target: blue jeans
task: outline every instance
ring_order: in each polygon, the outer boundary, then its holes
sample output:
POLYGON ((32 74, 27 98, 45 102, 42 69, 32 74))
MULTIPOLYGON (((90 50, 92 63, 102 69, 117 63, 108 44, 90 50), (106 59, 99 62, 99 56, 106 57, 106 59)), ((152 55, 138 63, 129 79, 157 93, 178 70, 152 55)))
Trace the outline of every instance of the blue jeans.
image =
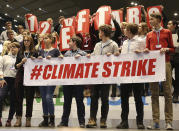
POLYGON ((42 98, 42 104, 43 110, 43 114, 46 115, 51 114, 49 115, 54 115, 54 106, 53 97, 54 91, 56 87, 57 86, 41 86, 40 88, 39 86, 41 96, 42 98))
POLYGON ((2 88, 0 88, 0 119, 2 116, 2 108, 4 99, 6 98, 9 93, 10 99, 10 106, 8 118, 9 120, 13 119, 13 117, 15 113, 16 96, 15 91, 14 82, 15 84, 15 78, 7 77, 5 78, 4 78, 7 83, 7 85, 6 85, 2 88))

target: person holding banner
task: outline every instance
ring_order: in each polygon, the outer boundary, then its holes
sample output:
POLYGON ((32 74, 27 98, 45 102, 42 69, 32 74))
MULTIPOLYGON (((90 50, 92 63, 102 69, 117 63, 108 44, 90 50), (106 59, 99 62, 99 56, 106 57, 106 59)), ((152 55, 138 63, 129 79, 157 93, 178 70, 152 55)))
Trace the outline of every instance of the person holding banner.
POLYGON ((171 62, 172 66, 175 70, 175 79, 173 84, 174 88, 173 97, 173 103, 175 103, 179 102, 178 95, 179 97, 179 30, 178 23, 176 21, 170 20, 172 21, 169 21, 167 26, 168 28, 172 33, 173 43, 174 41, 175 52, 171 57, 171 62))
POLYGON ((63 22, 65 18, 64 16, 60 16, 59 19, 59 23, 54 27, 54 31, 56 31, 60 37, 60 31, 63 26, 63 22))
MULTIPOLYGON (((143 46, 143 47, 139 47, 143 49, 144 48, 145 48, 146 44, 146 36, 149 31, 149 27, 148 27, 147 23, 143 22, 139 24, 138 27, 139 27, 138 32, 138 38, 140 42, 144 43, 143 46)), ((145 83, 144 86, 144 91, 143 95, 148 96, 149 94, 149 83, 145 83)))
MULTIPOLYGON (((39 124, 39 127, 55 127, 55 121, 54 108, 53 97, 54 91, 56 87, 57 86, 41 86, 40 88, 39 86, 41 96, 42 98, 43 117, 44 120, 39 124), (50 118, 50 121, 47 120, 50 118)), ((45 58, 50 60, 52 58, 58 57, 60 54, 59 50, 55 48, 52 47, 52 45, 55 41, 55 38, 50 34, 46 34, 44 37, 45 49, 40 50, 38 58, 40 59, 45 58)))
MULTIPOLYGON (((110 84, 102 84, 100 85, 94 85, 94 86, 91 90, 91 97, 90 114, 90 118, 87 125, 85 126, 88 128, 94 128, 97 126, 96 119, 97 112, 98 108, 98 100, 100 96, 101 98, 102 103, 101 110, 101 114, 100 127, 103 128, 107 128, 107 126, 106 122, 109 109, 109 92, 110 84)), ((99 27, 99 38, 103 41, 98 42, 95 46, 93 53, 91 55, 105 55, 110 56, 111 54, 118 55, 119 55, 119 52, 117 43, 110 39, 112 31, 112 27, 109 25, 103 25, 99 27)), ((90 57, 90 53, 89 55, 88 53, 87 57, 90 57)))
POLYGON ((5 98, 8 94, 9 92, 10 96, 10 107, 9 112, 8 119, 6 123, 6 127, 10 127, 11 125, 11 120, 12 120, 15 113, 15 107, 16 99, 15 88, 14 86, 15 82, 16 70, 14 66, 16 59, 17 54, 20 47, 20 44, 16 42, 12 43, 11 42, 11 47, 10 52, 6 55, 2 57, 1 56, 0 63, 0 126, 2 126, 1 118, 2 116, 2 108, 3 102, 5 98))
MULTIPOLYGON (((142 83, 134 83, 130 84, 122 84, 120 85, 121 101, 121 106, 122 110, 121 115, 122 122, 116 127, 119 129, 128 129, 129 127, 128 123, 129 105, 129 99, 131 91, 133 91, 134 95, 135 102, 137 115, 136 120, 137 128, 140 129, 144 129, 145 127, 143 124, 144 111, 142 99, 142 95, 144 87, 144 84, 142 83)), ((129 37, 128 38, 128 39, 124 41, 121 52, 121 54, 127 54, 136 52, 137 53, 143 52, 143 51, 145 48, 145 42, 143 42, 139 41, 139 39, 137 35, 138 31, 138 25, 136 24, 128 24, 126 27, 125 32, 125 36, 129 37)))
POLYGON ((36 46, 35 47, 36 51, 39 52, 40 50, 45 48, 44 41, 43 42, 44 38, 44 34, 38 34, 38 42, 36 46))
POLYGON ((19 42, 23 42, 23 37, 22 33, 24 32, 24 27, 22 25, 18 25, 18 34, 19 35, 15 36, 15 39, 19 42))
POLYGON ((31 86, 25 86, 23 85, 24 75, 24 65, 26 62, 28 58, 35 59, 33 58, 37 57, 37 53, 35 52, 33 40, 31 36, 24 36, 23 41, 23 43, 21 49, 18 53, 16 60, 15 67, 17 70, 16 78, 15 83, 15 87, 17 98, 17 103, 15 107, 16 107, 16 115, 17 119, 15 124, 14 127, 20 127, 22 123, 21 120, 22 118, 23 106, 24 90, 26 93, 26 127, 31 127, 31 120, 33 108, 33 103, 35 91, 35 88, 31 86))
MULTIPOLYGON (((58 126, 58 127, 62 127, 66 126, 67 127, 68 125, 69 117, 71 109, 72 99, 74 95, 76 100, 77 106, 77 113, 80 127, 83 128, 85 128, 85 106, 83 102, 84 95, 83 97, 84 86, 82 85, 70 85, 66 86, 63 86, 64 102, 63 109, 63 113, 61 122, 58 126)), ((82 46, 82 41, 79 37, 75 36, 73 37, 72 37, 69 43, 69 48, 72 49, 68 51, 63 55, 66 57, 73 57, 77 58, 81 56, 85 56, 88 54, 80 49, 81 44, 82 46)), ((60 58, 63 58, 61 55, 60 58)))
POLYGON ((48 18, 47 21, 48 22, 50 23, 51 27, 51 33, 55 32, 54 31, 53 20, 52 18, 48 18))
MULTIPOLYGON (((164 95, 165 101, 165 120, 166 124, 165 126, 167 130, 171 130, 173 129, 172 125, 173 117, 172 95, 172 77, 170 59, 170 53, 174 53, 174 47, 172 38, 172 34, 170 30, 166 29, 163 28, 160 23, 161 23, 162 18, 160 14, 158 13, 152 13, 150 16, 150 23, 153 27, 153 31, 152 31, 147 34, 146 43, 146 49, 143 51, 147 53, 148 52, 151 50, 160 50, 161 53, 165 53, 166 57, 166 81, 162 82, 164 95)), ((159 125, 160 120, 159 99, 159 83, 157 82, 152 82, 154 83, 150 83, 150 87, 152 96, 151 98, 152 102, 152 108, 153 122, 151 126, 148 126, 148 129, 160 129, 160 123, 159 125)))

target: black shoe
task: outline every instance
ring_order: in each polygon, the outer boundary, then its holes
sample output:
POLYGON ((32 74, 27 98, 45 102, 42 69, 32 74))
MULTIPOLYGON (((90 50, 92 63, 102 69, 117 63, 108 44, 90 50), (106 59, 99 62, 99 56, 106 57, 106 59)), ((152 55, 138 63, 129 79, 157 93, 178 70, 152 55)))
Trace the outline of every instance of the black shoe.
POLYGON ((85 128, 85 123, 80 123, 79 126, 80 124, 80 128, 85 128))
POLYGON ((96 119, 90 118, 87 125, 86 124, 86 128, 96 128, 97 126, 96 119))
POLYGON ((111 94, 111 97, 116 97, 116 94, 111 94))
POLYGON ((54 115, 50 115, 49 118, 50 118, 49 127, 55 127, 55 116, 54 115))
POLYGON ((62 122, 58 125, 56 126, 58 127, 68 127, 68 124, 63 122, 62 122))
POLYGON ((115 128, 120 129, 128 129, 129 128, 128 123, 128 121, 123 121, 115 128))
POLYGON ((144 127, 143 122, 138 122, 137 124, 137 128, 140 129, 145 129, 145 125, 144 127))
POLYGON ((173 103, 177 103, 178 101, 178 97, 179 96, 175 95, 173 97, 173 103))
POLYGON ((49 126, 48 123, 48 116, 43 116, 44 120, 39 124, 39 127, 48 127, 49 126))

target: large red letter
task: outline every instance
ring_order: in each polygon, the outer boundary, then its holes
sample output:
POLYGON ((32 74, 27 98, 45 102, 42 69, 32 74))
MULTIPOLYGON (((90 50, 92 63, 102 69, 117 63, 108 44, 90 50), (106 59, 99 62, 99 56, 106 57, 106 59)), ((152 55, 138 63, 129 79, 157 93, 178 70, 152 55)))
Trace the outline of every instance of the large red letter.
POLYGON ((121 62, 113 62, 114 66, 115 64, 113 77, 117 77, 119 68, 119 64, 120 65, 123 63, 121 62))
POLYGON ((99 70, 97 66, 101 65, 99 64, 101 63, 94 63, 93 66, 92 71, 91 78, 95 78, 99 76, 95 73, 99 70))
POLYGON ((46 80, 50 78, 51 74, 52 73, 48 73, 47 75, 47 71, 52 71, 52 65, 49 65, 45 66, 45 67, 43 75, 43 79, 46 80))
POLYGON ((74 76, 76 65, 77 64, 71 64, 71 67, 70 64, 66 64, 64 68, 63 77, 63 79, 67 79, 75 77, 74 76))
POLYGON ((127 21, 128 23, 132 23, 139 24, 141 21, 141 6, 137 6, 135 7, 131 7, 127 9, 127 21))
POLYGON ((153 62, 156 62, 156 59, 149 59, 149 64, 148 69, 149 67, 148 71, 148 75, 155 75, 155 71, 152 70, 157 66, 153 64, 155 63, 153 62))
POLYGON ((121 75, 122 77, 125 76, 125 73, 127 77, 128 76, 130 75, 130 71, 131 63, 130 61, 124 61, 122 67, 121 75))
POLYGON ((148 59, 143 60, 145 61, 141 60, 139 60, 138 68, 137 75, 137 76, 141 76, 141 74, 144 76, 146 75, 146 66, 148 59), (141 73, 141 72, 142 72, 143 73, 141 73))
POLYGON ((105 62, 103 68, 106 72, 102 72, 102 76, 105 77, 109 77, 111 74, 111 70, 112 69, 108 68, 112 66, 112 63, 110 62, 105 62))

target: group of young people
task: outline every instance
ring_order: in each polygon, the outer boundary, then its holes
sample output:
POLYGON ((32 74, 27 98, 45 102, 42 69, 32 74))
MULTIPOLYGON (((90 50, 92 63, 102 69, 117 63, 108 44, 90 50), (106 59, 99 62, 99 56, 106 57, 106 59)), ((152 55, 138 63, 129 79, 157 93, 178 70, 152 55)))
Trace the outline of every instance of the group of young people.
MULTIPOLYGON (((5 125, 10 128, 11 124, 11 121, 16 113, 16 121, 14 125, 16 127, 22 126, 23 102, 24 95, 26 98, 26 127, 31 127, 31 121, 33 109, 33 101, 36 88, 39 88, 42 99, 43 121, 39 123, 39 127, 55 127, 55 110, 53 100, 53 96, 56 85, 39 87, 27 86, 29 87, 23 85, 24 73, 24 65, 28 58, 35 59, 40 59, 47 58, 45 59, 57 58, 62 59, 65 57, 74 57, 77 59, 81 56, 85 56, 89 58, 95 55, 106 55, 108 56, 113 55, 118 56, 121 54, 138 53, 148 53, 153 50, 160 50, 161 53, 165 53, 166 57, 166 81, 162 82, 165 101, 165 115, 166 129, 169 130, 173 129, 172 123, 173 119, 172 92, 172 67, 175 67, 175 98, 178 99, 178 80, 179 48, 179 41, 177 33, 178 24, 173 21, 168 21, 168 29, 163 28, 161 25, 162 16, 157 13, 150 14, 150 23, 152 26, 150 33, 147 24, 143 22, 138 25, 124 22, 120 25, 118 24, 113 16, 112 17, 116 30, 113 33, 111 25, 104 25, 100 26, 99 30, 93 30, 93 24, 90 28, 90 33, 84 37, 82 34, 77 34, 70 39, 69 46, 70 50, 66 52, 60 52, 58 48, 55 44, 59 32, 54 32, 50 34, 30 34, 28 30, 24 30, 22 26, 19 26, 18 36, 12 29, 12 23, 7 21, 6 26, 7 30, 0 35, 4 38, 0 40, 3 44, 3 51, 0 58, 0 126, 2 126, 2 110, 3 102, 8 93, 10 93, 10 106, 8 119, 5 125), (171 63, 171 56, 172 58, 172 66, 171 63), (85 50, 86 47, 90 47, 89 48, 85 50)), ((101 109, 100 128, 107 128, 107 120, 109 109, 109 96, 110 84, 97 84, 90 87, 91 93, 90 117, 87 124, 85 124, 85 106, 83 102, 84 94, 83 95, 85 85, 73 85, 63 86, 64 101, 63 110, 61 121, 58 125, 58 127, 67 127, 68 125, 72 102, 72 98, 75 97, 76 101, 79 126, 82 128, 97 128, 97 123, 98 101, 101 97, 101 109)), ((144 113, 144 106, 142 100, 142 95, 144 88, 144 83, 137 83, 127 84, 120 84, 121 104, 122 111, 121 114, 121 123, 116 127, 119 129, 128 129, 129 99, 131 91, 133 91, 137 114, 136 119, 137 129, 144 129, 145 127, 143 123, 144 113)), ((153 121, 150 126, 147 126, 148 129, 160 129, 159 91, 159 82, 149 83, 150 85, 152 105, 152 111, 153 121)), ((61 26, 61 22, 65 18, 60 16, 59 23, 55 29, 59 30, 61 26)), ((52 23, 53 23, 52 19, 47 19, 52 23)))

